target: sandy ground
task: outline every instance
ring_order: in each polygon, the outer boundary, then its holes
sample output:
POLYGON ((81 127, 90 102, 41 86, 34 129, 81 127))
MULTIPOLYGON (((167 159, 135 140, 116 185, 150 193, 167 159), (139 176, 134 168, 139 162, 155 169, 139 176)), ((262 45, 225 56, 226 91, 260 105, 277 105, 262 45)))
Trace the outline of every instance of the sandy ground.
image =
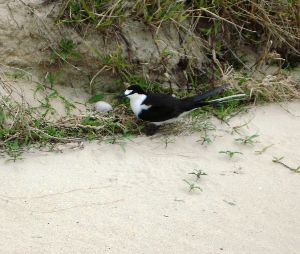
POLYGON ((284 162, 295 167, 300 165, 300 117, 300 102, 287 104, 290 114, 278 105, 272 105, 256 108, 245 115, 234 118, 230 123, 230 127, 215 120, 217 130, 210 133, 215 142, 208 145, 201 145, 199 133, 187 136, 169 137, 167 148, 163 137, 150 138, 142 137, 126 143, 125 151, 117 144, 86 144, 84 149, 78 150, 67 149, 60 153, 34 152, 25 154, 25 160, 14 163, 0 159, 0 253, 134 253, 203 253, 246 253, 299 254, 300 247, 300 174, 293 173, 283 166, 272 162, 273 156, 285 156, 284 162), (240 135, 231 133, 232 128, 249 120, 252 122, 238 130, 244 135, 260 134, 257 144, 246 146, 238 144, 234 139, 240 135), (203 190, 188 191, 188 186, 182 179, 195 183, 195 177, 189 173, 196 169, 201 169, 208 174, 196 182, 203 190), (236 155, 232 160, 218 152, 222 150, 241 151, 244 155, 236 155), (272 144, 261 156, 254 152, 272 144))

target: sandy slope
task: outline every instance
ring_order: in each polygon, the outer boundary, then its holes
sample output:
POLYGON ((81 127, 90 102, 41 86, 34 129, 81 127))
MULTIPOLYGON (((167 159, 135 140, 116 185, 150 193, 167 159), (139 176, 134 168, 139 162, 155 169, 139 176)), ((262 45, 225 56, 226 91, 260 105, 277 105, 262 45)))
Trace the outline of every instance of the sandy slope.
MULTIPOLYGON (((285 162, 293 166, 300 165, 300 118, 290 114, 277 105, 270 105, 254 109, 250 113, 232 120, 229 125, 234 126, 252 119, 251 123, 241 130, 244 134, 259 133, 258 143, 253 146, 244 146, 237 144, 234 140, 238 135, 232 135, 228 126, 217 122, 217 131, 210 134, 215 136, 214 142, 206 147, 197 141, 200 134, 176 137, 166 148, 162 138, 139 138, 127 143, 125 153, 119 145, 97 144, 90 144, 81 150, 66 150, 62 153, 44 153, 40 152, 26 155, 26 160, 7 164, 3 158, 0 162, 0 253, 171 253, 213 253, 258 253, 287 254, 300 253, 300 175, 272 162, 272 156, 285 156, 285 162), (187 184, 182 179, 194 182, 194 176, 187 174, 194 169, 202 169, 209 175, 203 176, 197 184, 203 188, 203 192, 188 192, 187 184), (237 156, 231 160, 217 152, 228 149, 243 152, 244 156, 237 156), (260 156, 254 153, 269 144, 275 144, 260 156)), ((292 114, 300 115, 300 102, 295 102, 287 105, 292 114)))

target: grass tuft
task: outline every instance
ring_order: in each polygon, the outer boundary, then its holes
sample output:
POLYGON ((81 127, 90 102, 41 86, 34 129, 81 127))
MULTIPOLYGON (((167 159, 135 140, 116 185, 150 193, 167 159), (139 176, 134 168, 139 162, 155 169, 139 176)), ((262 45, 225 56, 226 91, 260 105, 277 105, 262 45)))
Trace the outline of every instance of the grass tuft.
POLYGON ((257 134, 253 134, 255 135, 245 136, 241 138, 236 138, 235 140, 240 143, 246 145, 251 144, 249 145, 253 145, 256 141, 256 137, 257 138, 260 136, 257 134))
POLYGON ((300 173, 300 164, 297 168, 296 166, 295 168, 290 166, 283 162, 281 161, 285 158, 283 156, 279 158, 277 157, 273 157, 273 160, 271 160, 275 163, 277 163, 287 168, 291 171, 295 173, 300 173))
POLYGON ((141 127, 132 114, 126 114, 125 105, 116 106, 114 110, 106 114, 102 114, 91 111, 78 115, 72 114, 72 107, 76 107, 56 91, 52 88, 52 92, 43 99, 39 101, 41 106, 33 107, 26 102, 22 94, 18 94, 12 85, 4 80, 0 79, 4 95, 0 96, 0 150, 5 152, 15 160, 20 157, 23 150, 36 145, 41 146, 53 145, 59 143, 79 142, 86 140, 103 139, 108 136, 116 139, 141 133, 141 127), (50 98, 60 98, 64 103, 66 110, 69 110, 68 114, 60 119, 56 120, 47 115, 49 112, 56 113, 51 104, 50 98))
POLYGON ((234 157, 234 155, 238 154, 243 155, 243 153, 241 152, 227 150, 225 151, 221 151, 218 153, 225 154, 226 154, 230 159, 234 157))
POLYGON ((254 46, 263 45, 266 50, 263 50, 262 59, 265 59, 271 52, 271 48, 276 48, 286 53, 292 52, 299 56, 299 42, 300 38, 299 25, 299 1, 289 0, 274 1, 270 0, 260 1, 237 1, 225 0, 221 1, 201 0, 182 1, 164 0, 133 0, 129 1, 121 0, 65 0, 62 6, 59 22, 63 23, 79 25, 87 24, 92 24, 99 29, 112 29, 122 26, 126 21, 126 19, 135 19, 157 28, 161 27, 162 23, 171 23, 173 24, 188 35, 192 35, 199 36, 206 39, 207 46, 215 50, 216 54, 221 58, 227 57, 233 59, 237 65, 243 65, 241 59, 233 52, 238 49, 241 43, 254 46))
POLYGON ((191 183, 185 179, 182 180, 187 184, 188 184, 189 190, 189 192, 193 191, 197 189, 201 191, 202 192, 203 191, 202 188, 194 183, 191 183))

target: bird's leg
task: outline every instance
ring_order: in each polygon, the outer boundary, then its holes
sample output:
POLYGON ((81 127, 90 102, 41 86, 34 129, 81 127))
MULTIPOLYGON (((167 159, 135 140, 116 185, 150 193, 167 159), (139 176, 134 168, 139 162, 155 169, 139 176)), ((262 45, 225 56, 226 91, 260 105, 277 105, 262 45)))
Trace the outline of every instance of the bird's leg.
POLYGON ((149 125, 148 123, 145 127, 145 132, 146 136, 151 136, 155 134, 159 127, 160 126, 151 123, 149 125))

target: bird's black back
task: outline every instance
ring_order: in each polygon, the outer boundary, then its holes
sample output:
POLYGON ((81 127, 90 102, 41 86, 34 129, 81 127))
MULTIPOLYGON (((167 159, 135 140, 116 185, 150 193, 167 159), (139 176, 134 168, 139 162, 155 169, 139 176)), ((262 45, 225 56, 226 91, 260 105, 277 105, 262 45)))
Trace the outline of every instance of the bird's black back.
POLYGON ((155 122, 160 122, 168 120, 176 117, 183 113, 182 104, 181 100, 170 95, 164 94, 147 94, 147 96, 143 103, 143 104, 151 106, 152 107, 148 110, 144 110, 139 114, 139 118, 146 121, 155 122))
POLYGON ((188 111, 207 105, 212 104, 209 102, 205 102, 205 98, 206 99, 224 90, 225 86, 217 87, 203 94, 190 97, 182 98, 184 99, 179 99, 170 95, 166 94, 160 94, 146 93, 146 98, 143 103, 144 105, 152 106, 147 110, 142 110, 138 117, 143 120, 151 122, 162 122, 177 117, 181 114, 188 111))

